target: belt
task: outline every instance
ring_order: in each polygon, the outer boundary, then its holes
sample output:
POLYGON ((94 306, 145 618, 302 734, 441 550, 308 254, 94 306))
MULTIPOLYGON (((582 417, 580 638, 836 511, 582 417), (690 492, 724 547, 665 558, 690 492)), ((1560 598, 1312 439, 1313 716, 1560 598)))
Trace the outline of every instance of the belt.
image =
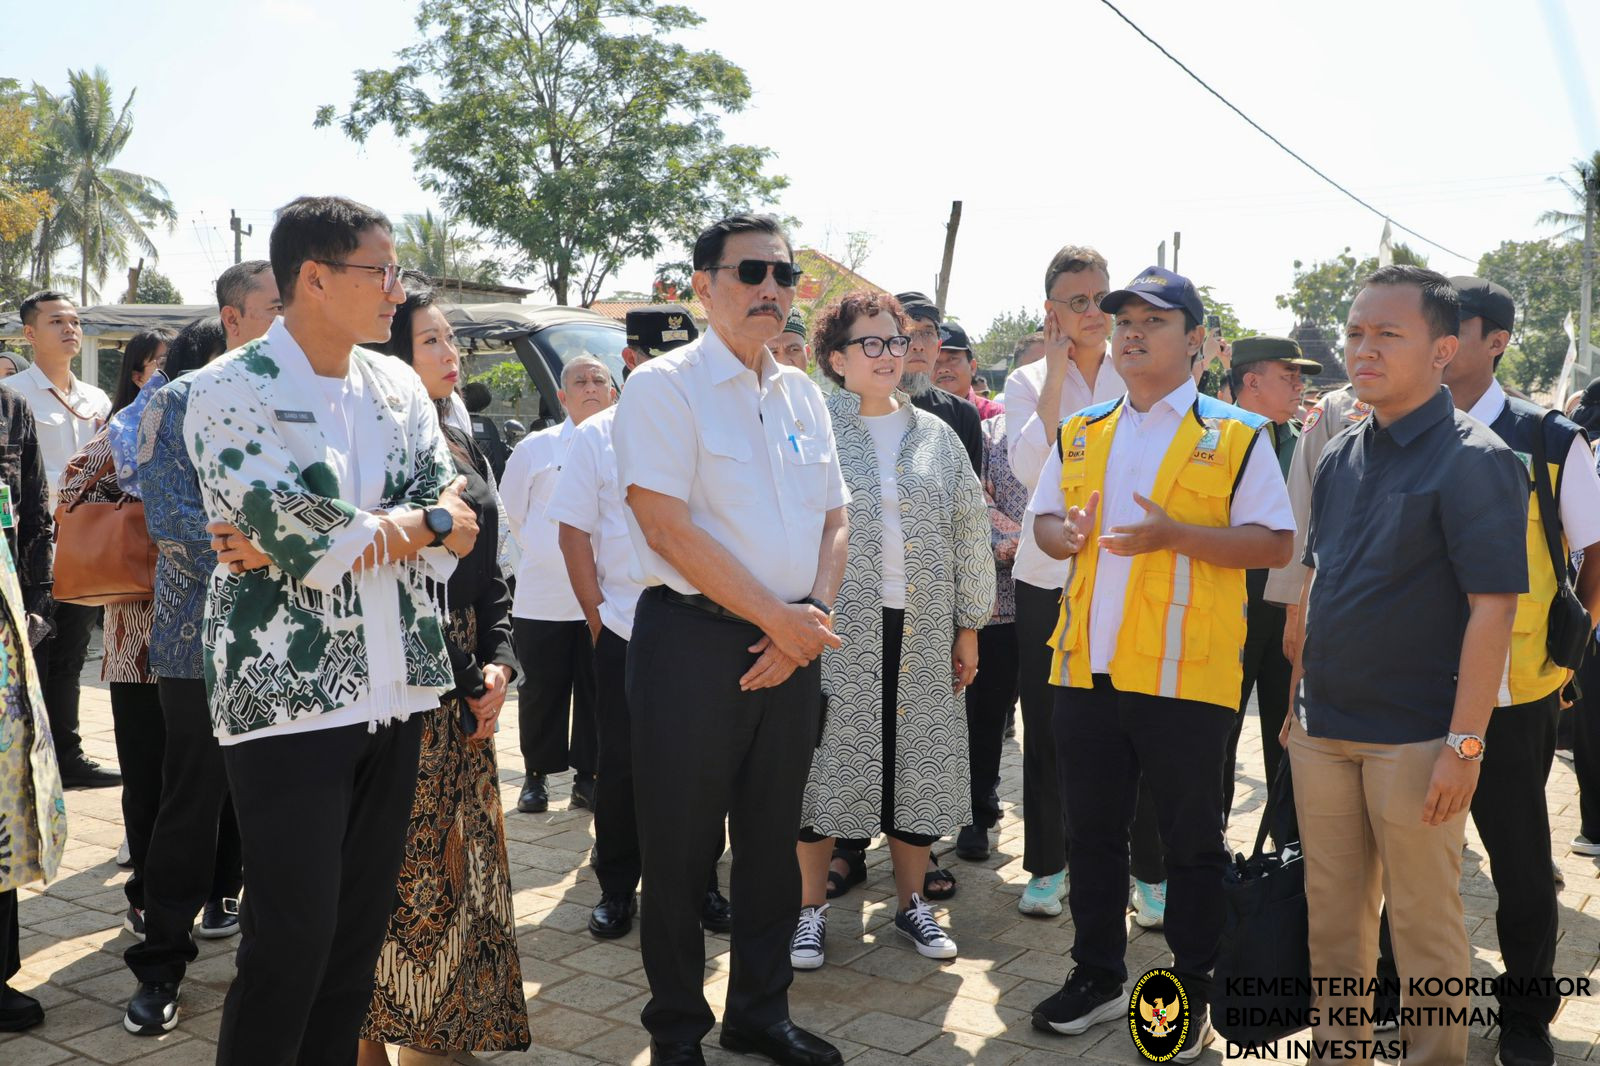
POLYGON ((703 594, 683 594, 665 585, 659 585, 650 590, 668 602, 688 607, 707 614, 748 625, 754 624, 703 594))

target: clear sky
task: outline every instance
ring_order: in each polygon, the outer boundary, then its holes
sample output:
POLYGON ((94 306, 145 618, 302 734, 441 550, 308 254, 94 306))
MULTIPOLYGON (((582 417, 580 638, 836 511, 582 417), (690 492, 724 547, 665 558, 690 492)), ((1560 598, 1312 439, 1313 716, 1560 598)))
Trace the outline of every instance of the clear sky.
MULTIPOLYGON (((1043 270, 1055 248, 1068 242, 1098 246, 1121 284, 1154 259, 1156 243, 1182 230, 1181 270, 1235 305, 1245 326, 1282 333, 1293 321, 1273 300, 1290 285, 1294 263, 1352 249, 1374 255, 1383 222, 1323 183, 1224 108, 1096 0, 816 3, 769 9, 738 0, 697 0, 706 22, 686 43, 719 51, 747 69, 754 91, 749 109, 724 123, 731 140, 768 145, 791 184, 777 207, 802 221, 796 241, 839 253, 853 230, 872 236, 863 275, 890 289, 933 288, 951 199, 965 201, 948 303, 971 328, 982 331, 997 312, 1040 304, 1043 270)), ((1542 237, 1536 214, 1567 199, 1550 178, 1600 146, 1600 73, 1584 71, 1578 57, 1600 53, 1600 4, 1587 0, 1351 0, 1316 4, 1266 0, 1116 0, 1119 8, 1249 115, 1328 173, 1406 225, 1471 258, 1466 262, 1398 233, 1446 273, 1470 272, 1479 254, 1504 240, 1542 237)), ((160 263, 190 302, 206 302, 211 281, 231 260, 230 207, 255 227, 244 255, 265 258, 272 209, 301 193, 343 192, 398 215, 438 206, 416 183, 407 147, 385 130, 361 147, 311 124, 318 104, 349 104, 354 69, 382 66, 416 35, 412 0, 158 0, 154 4, 77 0, 71 20, 23 31, 13 9, 0 74, 63 89, 67 68, 105 66, 120 99, 136 87, 136 131, 119 164, 164 181, 181 215, 175 229, 156 234, 160 263)), ((652 266, 634 263, 607 288, 647 289, 652 266)))

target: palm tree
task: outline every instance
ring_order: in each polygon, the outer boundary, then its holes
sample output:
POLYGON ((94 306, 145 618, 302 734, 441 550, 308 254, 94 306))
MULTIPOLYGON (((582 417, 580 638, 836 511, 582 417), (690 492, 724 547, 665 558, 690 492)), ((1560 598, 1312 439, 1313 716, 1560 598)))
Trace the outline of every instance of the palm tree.
POLYGON ((472 255, 480 246, 480 242, 453 229, 453 222, 445 216, 434 216, 429 209, 422 215, 410 214, 404 215, 396 243, 398 259, 402 265, 436 279, 448 277, 490 283, 499 282, 500 264, 492 259, 473 260, 472 255))
POLYGON ((1575 183, 1565 178, 1557 177, 1550 179, 1559 183, 1571 194, 1578 208, 1577 213, 1555 209, 1546 210, 1538 218, 1538 224, 1561 227, 1556 237, 1561 238, 1581 239, 1585 221, 1586 189, 1600 180, 1600 151, 1596 151, 1589 160, 1576 160, 1572 166, 1577 179, 1575 183))
POLYGON ((80 300, 88 303, 91 272, 102 282, 115 262, 127 260, 130 241, 145 257, 156 259, 159 255, 145 228, 163 220, 170 227, 177 214, 164 186, 153 178, 116 168, 112 163, 131 138, 133 91, 119 110, 115 106, 108 76, 102 67, 91 72, 69 71, 69 91, 61 98, 36 85, 34 91, 45 117, 51 173, 56 181, 50 191, 58 206, 54 216, 48 220, 48 239, 58 247, 76 245, 80 256, 80 300))

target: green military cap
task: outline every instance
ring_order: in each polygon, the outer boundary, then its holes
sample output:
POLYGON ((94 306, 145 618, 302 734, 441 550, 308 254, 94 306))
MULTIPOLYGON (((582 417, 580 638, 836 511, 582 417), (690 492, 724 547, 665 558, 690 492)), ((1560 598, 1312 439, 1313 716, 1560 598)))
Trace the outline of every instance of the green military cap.
POLYGON ((1239 369, 1251 364, 1268 361, 1279 361, 1312 374, 1320 373, 1324 368, 1319 362, 1305 357, 1298 343, 1291 339, 1267 336, 1253 336, 1233 342, 1232 368, 1239 369))

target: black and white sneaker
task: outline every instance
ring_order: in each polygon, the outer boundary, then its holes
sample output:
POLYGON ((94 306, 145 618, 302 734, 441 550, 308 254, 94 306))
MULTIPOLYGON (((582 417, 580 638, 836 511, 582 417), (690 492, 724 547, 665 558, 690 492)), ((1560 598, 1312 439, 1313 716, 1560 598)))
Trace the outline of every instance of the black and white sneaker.
POLYGON ((955 958, 958 952, 957 944, 940 926, 927 902, 918 894, 913 893, 910 906, 896 914, 894 924, 898 932, 913 942, 919 954, 927 958, 942 959, 955 958))
POLYGON ((179 1022, 178 1002, 180 995, 180 985, 175 982, 142 982, 129 1004, 122 1023, 126 1031, 134 1035, 158 1035, 172 1030, 179 1022))
POLYGON ((1074 968, 1060 991, 1034 1008, 1031 1023, 1036 1030, 1064 1035, 1081 1034, 1097 1023, 1122 1017, 1127 1009, 1125 991, 1122 981, 1105 971, 1080 964, 1074 968))
POLYGON ((233 936, 240 932, 239 908, 240 900, 229 896, 206 902, 203 909, 201 921, 194 931, 195 936, 206 939, 219 939, 233 936))
POLYGON ((1183 1048, 1175 1053, 1174 1060, 1180 1062, 1189 1062, 1199 1057, 1213 1037, 1213 1028, 1210 1021, 1209 1008, 1202 1007, 1198 1017, 1191 1017, 1191 1036, 1183 1048))
POLYGON ((826 912, 829 908, 828 904, 814 907, 802 907, 791 943, 790 955, 792 968, 796 970, 814 970, 822 967, 825 961, 826 912))

